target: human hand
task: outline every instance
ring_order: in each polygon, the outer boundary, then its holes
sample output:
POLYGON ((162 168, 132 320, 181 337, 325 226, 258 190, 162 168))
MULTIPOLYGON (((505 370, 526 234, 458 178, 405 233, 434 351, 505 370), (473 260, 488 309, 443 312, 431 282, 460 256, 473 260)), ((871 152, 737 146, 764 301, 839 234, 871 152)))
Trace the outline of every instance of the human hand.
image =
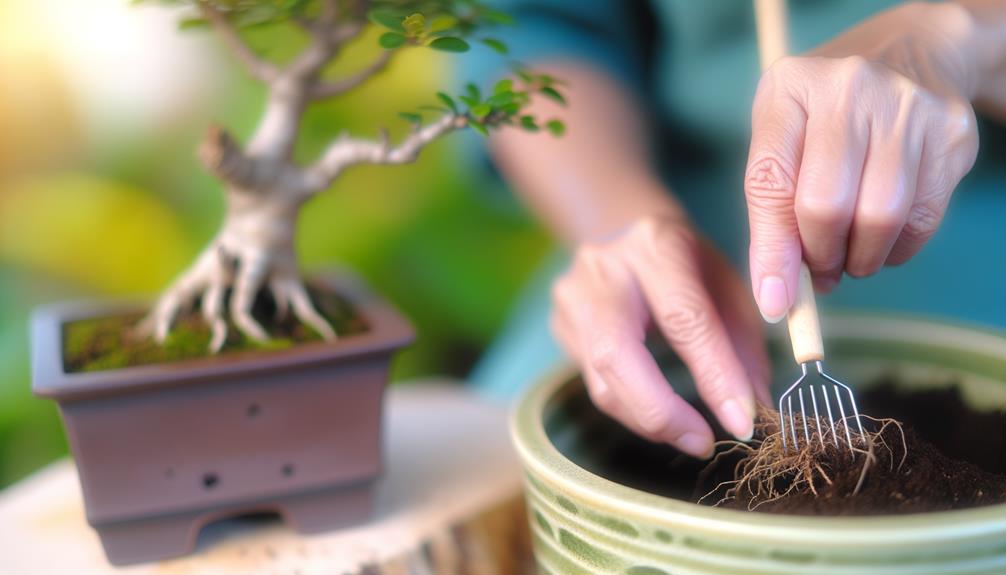
POLYGON ((807 56, 780 59, 765 73, 759 85, 752 112, 752 137, 745 185, 751 229, 751 283, 762 315, 771 322, 782 318, 794 301, 801 258, 807 262, 819 290, 830 291, 845 272, 857 278, 872 275, 884 265, 897 265, 912 258, 937 230, 955 188, 974 163, 978 146, 975 116, 969 100, 975 83, 971 39, 973 23, 965 10, 953 4, 910 4, 882 13, 807 56))
POLYGON ((713 433, 704 418, 671 388, 644 344, 648 325, 654 322, 694 376, 699 394, 727 431, 744 440, 751 437, 756 398, 770 404, 767 388, 769 373, 760 320, 745 286, 723 257, 680 217, 650 217, 636 222, 608 241, 580 245, 569 270, 554 284, 552 329, 561 345, 581 366, 589 393, 594 405, 636 433, 654 442, 666 442, 695 457, 709 457, 713 448, 713 433))

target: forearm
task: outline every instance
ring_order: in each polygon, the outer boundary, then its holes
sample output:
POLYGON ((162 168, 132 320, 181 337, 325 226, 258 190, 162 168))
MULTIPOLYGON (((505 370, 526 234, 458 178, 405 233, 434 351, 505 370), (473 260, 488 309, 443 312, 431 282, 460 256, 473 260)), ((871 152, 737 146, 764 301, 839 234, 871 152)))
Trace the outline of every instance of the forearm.
POLYGON ((514 129, 503 129, 491 139, 491 151, 499 168, 531 210, 564 242, 574 245, 583 241, 604 237, 645 215, 680 215, 680 207, 666 192, 650 166, 648 142, 642 119, 632 98, 619 87, 616 81, 603 73, 580 65, 568 63, 537 67, 561 79, 566 84, 567 108, 540 98, 531 104, 529 113, 539 118, 562 117, 568 127, 567 133, 560 138, 548 138, 514 129))
POLYGON ((971 17, 975 74, 976 78, 972 100, 979 109, 994 116, 1001 121, 1006 121, 1006 0, 957 0, 957 3, 965 8, 971 17))

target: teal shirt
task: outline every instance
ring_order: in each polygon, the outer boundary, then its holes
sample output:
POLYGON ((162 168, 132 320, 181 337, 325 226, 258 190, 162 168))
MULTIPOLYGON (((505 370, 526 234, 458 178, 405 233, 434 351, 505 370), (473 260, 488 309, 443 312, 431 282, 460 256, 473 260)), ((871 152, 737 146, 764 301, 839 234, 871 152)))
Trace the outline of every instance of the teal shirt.
MULTIPOLYGON (((696 224, 732 259, 745 277, 748 234, 742 182, 750 133, 750 107, 760 74, 752 2, 745 0, 538 0, 499 0, 495 3, 515 16, 519 24, 499 36, 510 45, 513 59, 528 64, 551 59, 579 59, 608 72, 633 92, 657 133, 659 165, 672 191, 683 200, 696 224)), ((850 308, 914 313, 1006 328, 1006 231, 1006 133, 1001 127, 980 121, 981 149, 976 167, 956 191, 941 230, 920 254, 909 263, 860 281, 846 277, 833 293, 819 300, 823 308, 850 308)), ((873 0, 790 0, 789 5, 790 50, 795 54, 807 51, 896 2, 873 0)), ((489 80, 506 72, 498 61, 475 52, 466 60, 464 76, 489 80)), ((540 324, 523 328, 531 339, 543 337, 548 298, 530 293, 538 308, 525 310, 522 321, 540 324)), ((513 362, 512 358, 496 360, 497 367, 513 362)), ((547 278, 537 283, 540 292, 548 282, 547 278)), ((535 364, 530 358, 520 358, 524 365, 535 364)))

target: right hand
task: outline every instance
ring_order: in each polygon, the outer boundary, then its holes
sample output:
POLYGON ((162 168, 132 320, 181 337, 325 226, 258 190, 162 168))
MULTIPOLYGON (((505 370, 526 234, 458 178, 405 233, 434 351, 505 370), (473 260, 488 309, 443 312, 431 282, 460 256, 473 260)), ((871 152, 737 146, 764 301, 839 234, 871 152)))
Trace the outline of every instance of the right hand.
POLYGON ((642 218, 605 242, 580 245, 570 268, 553 286, 554 313, 551 319, 554 335, 570 356, 581 365, 590 397, 598 408, 644 438, 670 444, 695 457, 710 457, 714 440, 710 426, 692 406, 675 393, 644 344, 648 325, 654 322, 693 375, 699 394, 726 430, 743 441, 751 438, 756 399, 770 404, 768 392, 769 366, 764 347, 761 319, 747 288, 720 253, 678 216, 642 218))

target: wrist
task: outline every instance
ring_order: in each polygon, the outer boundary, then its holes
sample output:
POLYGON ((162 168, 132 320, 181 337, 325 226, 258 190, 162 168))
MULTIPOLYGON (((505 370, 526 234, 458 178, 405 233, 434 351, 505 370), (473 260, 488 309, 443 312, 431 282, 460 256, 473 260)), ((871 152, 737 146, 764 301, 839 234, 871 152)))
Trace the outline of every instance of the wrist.
POLYGON ((685 211, 664 184, 655 178, 647 177, 636 178, 627 177, 600 184, 612 193, 602 196, 610 199, 605 205, 595 206, 590 210, 595 216, 583 222, 575 235, 574 243, 601 241, 615 236, 639 221, 648 218, 665 218, 686 219, 685 211))
POLYGON ((984 45, 984 40, 973 13, 957 2, 943 2, 938 4, 918 3, 906 6, 906 11, 913 11, 907 18, 910 28, 905 52, 910 53, 919 46, 926 47, 925 56, 914 56, 925 61, 911 63, 909 69, 913 69, 915 78, 920 84, 937 93, 949 93, 970 101, 974 99, 989 50, 984 45))

